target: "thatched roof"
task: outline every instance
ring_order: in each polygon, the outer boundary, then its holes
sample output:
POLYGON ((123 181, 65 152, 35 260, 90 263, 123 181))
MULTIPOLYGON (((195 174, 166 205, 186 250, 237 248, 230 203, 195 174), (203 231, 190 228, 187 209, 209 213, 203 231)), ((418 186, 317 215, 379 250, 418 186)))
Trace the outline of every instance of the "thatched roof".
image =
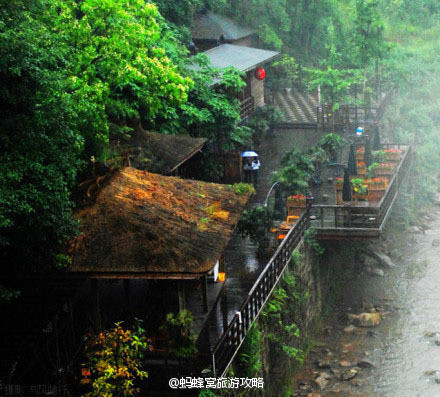
POLYGON ((139 122, 134 128, 129 140, 116 143, 112 142, 113 151, 127 154, 130 161, 130 165, 136 168, 166 175, 172 172, 183 163, 189 159, 201 149, 208 140, 205 138, 196 138, 186 135, 168 135, 144 130, 139 122))
POLYGON ((78 210, 75 215, 80 221, 80 234, 72 243, 69 250, 72 260, 70 272, 122 273, 189 274, 194 275, 209 272, 221 255, 240 217, 249 195, 239 195, 229 186, 164 176, 126 167, 115 175, 111 181, 99 192, 94 205, 78 210))
POLYGON ((195 40, 220 40, 221 36, 225 40, 231 41, 238 40, 256 33, 254 29, 241 25, 231 19, 221 15, 215 14, 210 11, 204 13, 200 13, 196 15, 193 28, 191 32, 192 38, 195 40))

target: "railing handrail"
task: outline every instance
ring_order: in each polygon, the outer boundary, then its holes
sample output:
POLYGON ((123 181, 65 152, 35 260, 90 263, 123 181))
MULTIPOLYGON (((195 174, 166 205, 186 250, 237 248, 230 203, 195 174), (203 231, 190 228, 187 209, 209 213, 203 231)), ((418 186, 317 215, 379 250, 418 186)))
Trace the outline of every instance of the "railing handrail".
MULTIPOLYGON (((386 197, 388 192, 392 189, 399 173, 404 163, 406 163, 407 157, 409 153, 411 150, 411 145, 406 145, 405 147, 406 149, 403 157, 399 163, 397 168, 394 174, 393 175, 391 180, 385 191, 384 195, 379 202, 378 207, 381 208, 384 201, 386 197)), ((399 149, 404 145, 399 145, 398 149, 399 149)), ((389 147, 393 144, 388 144, 389 147)))
MULTIPOLYGON (((307 207, 293 227, 289 231, 286 236, 263 270, 260 275, 254 283, 246 298, 241 305, 239 311, 236 313, 241 313, 245 312, 251 300, 256 297, 254 295, 265 279, 275 262, 286 247, 292 241, 297 237, 298 241, 295 247, 291 247, 292 251, 295 249, 300 240, 300 238, 307 228, 309 217, 309 207, 307 207)), ((278 273, 270 285, 270 290, 255 314, 250 313, 248 320, 248 324, 242 327, 243 337, 229 360, 232 360, 236 352, 244 339, 245 335, 252 324, 258 317, 266 301, 270 296, 272 291, 290 260, 290 252, 289 255, 289 259, 284 259, 285 261, 280 268, 278 273)), ((228 338, 239 320, 238 314, 236 314, 230 322, 228 326, 224 331, 214 347, 212 352, 213 364, 215 367, 215 360, 216 354, 228 338)), ((224 370, 230 365, 228 364, 223 370, 224 370)))

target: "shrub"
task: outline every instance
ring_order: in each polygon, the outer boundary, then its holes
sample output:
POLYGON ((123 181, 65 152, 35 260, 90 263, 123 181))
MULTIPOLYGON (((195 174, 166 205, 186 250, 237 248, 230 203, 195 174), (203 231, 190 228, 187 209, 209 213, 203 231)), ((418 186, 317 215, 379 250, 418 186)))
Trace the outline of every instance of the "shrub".
POLYGON ((195 345, 196 339, 196 334, 191 329, 193 321, 192 313, 185 309, 180 311, 177 315, 170 313, 167 314, 165 323, 161 326, 161 330, 165 331, 168 335, 169 352, 177 358, 186 358, 190 357, 196 353, 197 349, 195 345))
POLYGON ((86 356, 88 361, 82 369, 82 378, 81 383, 92 387, 93 391, 85 394, 86 397, 117 396, 132 396, 139 393, 139 389, 134 386, 135 380, 147 378, 148 374, 140 368, 143 354, 148 348, 147 339, 144 334, 144 330, 140 326, 139 320, 132 330, 124 330, 121 325, 121 322, 115 324, 115 327, 111 330, 101 332, 97 335, 89 335, 86 339, 86 356))

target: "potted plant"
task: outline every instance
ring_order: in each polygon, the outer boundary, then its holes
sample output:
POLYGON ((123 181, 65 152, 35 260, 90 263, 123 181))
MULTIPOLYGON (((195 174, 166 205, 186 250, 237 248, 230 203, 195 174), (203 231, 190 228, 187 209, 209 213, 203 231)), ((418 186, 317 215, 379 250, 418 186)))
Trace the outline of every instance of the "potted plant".
POLYGON ((388 185, 388 181, 384 178, 374 178, 367 181, 368 191, 368 198, 367 196, 368 201, 380 201, 384 194, 387 186, 388 185))
POLYGON ((298 216, 301 214, 306 206, 306 196, 303 194, 296 194, 298 195, 293 195, 288 197, 287 200, 287 206, 288 216, 294 216, 292 215, 298 216))
POLYGON ((375 174, 377 177, 381 176, 385 176, 389 177, 393 175, 394 169, 394 165, 391 163, 379 163, 375 168, 375 174))
POLYGON ((364 147, 361 147, 356 150, 356 160, 359 161, 363 161, 364 155, 364 151, 365 151, 364 147))
POLYGON ((373 152, 373 158, 374 162, 381 163, 383 163, 387 161, 387 156, 384 150, 378 150, 373 152))
POLYGON ((352 186, 353 190, 353 194, 352 197, 356 200, 362 200, 367 199, 368 189, 364 179, 360 178, 353 178, 351 181, 352 186))
POLYGON ((366 165, 364 161, 359 161, 357 165, 357 174, 362 176, 366 175, 367 170, 366 165))
POLYGON ((385 149, 384 151, 388 160, 400 160, 403 150, 397 149, 385 149))
POLYGON ((369 166, 366 172, 366 176, 371 179, 372 178, 374 178, 376 174, 375 173, 376 168, 380 165, 379 164, 378 162, 375 162, 369 166))

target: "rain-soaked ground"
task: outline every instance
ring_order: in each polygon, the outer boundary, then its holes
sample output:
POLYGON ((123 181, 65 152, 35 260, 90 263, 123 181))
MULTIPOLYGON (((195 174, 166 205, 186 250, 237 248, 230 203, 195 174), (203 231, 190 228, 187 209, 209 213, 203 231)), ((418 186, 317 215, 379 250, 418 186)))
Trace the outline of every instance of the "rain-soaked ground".
POLYGON ((324 319, 323 332, 317 339, 317 345, 312 351, 303 370, 295 377, 297 389, 293 395, 314 397, 321 396, 342 396, 433 397, 440 395, 440 207, 434 207, 423 216, 423 231, 413 227, 407 232, 398 234, 397 227, 388 231, 385 240, 377 243, 374 247, 390 255, 396 267, 371 267, 369 263, 358 266, 359 274, 342 292, 342 301, 335 312, 324 319), (361 327, 349 315, 363 312, 378 312, 381 319, 379 325, 372 327, 361 327))

